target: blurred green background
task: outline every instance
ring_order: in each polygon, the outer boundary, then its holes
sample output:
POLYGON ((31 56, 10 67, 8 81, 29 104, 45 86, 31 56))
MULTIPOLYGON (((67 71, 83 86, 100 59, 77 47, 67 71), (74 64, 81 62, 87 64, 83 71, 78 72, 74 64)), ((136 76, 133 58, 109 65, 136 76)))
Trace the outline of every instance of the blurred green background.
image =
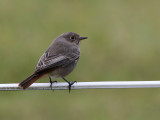
MULTIPOLYGON (((0 0, 0 83, 19 83, 32 73, 40 57, 50 44, 54 38, 65 32, 70 32, 70 31, 78 33, 82 36, 88 36, 88 39, 81 43, 81 56, 77 68, 67 78, 69 81, 123 81, 156 80, 160 80, 160 6, 160 1, 156 0, 151 1, 149 0, 92 0, 45 0, 0 0)), ((53 119, 58 120, 107 120, 152 120, 160 118, 160 89, 156 88, 157 89, 103 89, 81 90, 72 90, 70 95, 67 90, 43 91, 0 91, 0 120, 49 120, 53 119)), ((44 78, 36 82, 49 82, 48 78, 44 78)))

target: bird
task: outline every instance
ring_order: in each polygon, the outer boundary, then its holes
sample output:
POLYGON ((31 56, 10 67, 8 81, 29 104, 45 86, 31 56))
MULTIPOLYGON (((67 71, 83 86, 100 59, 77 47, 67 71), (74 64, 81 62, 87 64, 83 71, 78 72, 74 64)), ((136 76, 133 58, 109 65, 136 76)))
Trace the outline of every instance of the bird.
POLYGON ((50 81, 50 86, 52 90, 52 83, 57 81, 52 81, 52 78, 62 78, 66 83, 67 81, 68 85, 69 92, 70 94, 71 86, 77 81, 71 81, 73 82, 68 81, 65 77, 71 73, 74 69, 76 66, 80 56, 80 48, 79 46, 81 41, 88 38, 89 37, 82 37, 78 34, 73 32, 66 32, 57 37, 51 44, 48 48, 43 54, 40 58, 34 71, 33 74, 28 77, 20 83, 19 82, 19 87, 21 87, 24 89, 26 89, 27 88, 37 80, 47 75, 48 76, 50 81))

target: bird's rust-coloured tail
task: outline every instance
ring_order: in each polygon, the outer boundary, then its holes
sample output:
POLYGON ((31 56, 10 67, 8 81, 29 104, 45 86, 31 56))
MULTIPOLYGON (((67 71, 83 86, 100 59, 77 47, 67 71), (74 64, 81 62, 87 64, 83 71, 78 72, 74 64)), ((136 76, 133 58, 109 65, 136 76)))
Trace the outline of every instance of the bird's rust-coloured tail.
POLYGON ((20 83, 19 86, 23 88, 24 89, 28 88, 30 85, 43 76, 43 74, 39 74, 33 73, 33 74, 20 83))

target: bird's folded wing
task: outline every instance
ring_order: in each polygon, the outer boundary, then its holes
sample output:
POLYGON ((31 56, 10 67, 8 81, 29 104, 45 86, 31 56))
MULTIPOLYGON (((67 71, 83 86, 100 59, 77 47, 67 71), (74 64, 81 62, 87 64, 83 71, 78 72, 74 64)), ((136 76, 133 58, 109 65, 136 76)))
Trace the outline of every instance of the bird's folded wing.
POLYGON ((54 68, 62 66, 60 67, 62 67, 67 65, 71 63, 79 58, 79 56, 75 55, 69 57, 67 56, 62 55, 54 56, 48 56, 47 53, 44 53, 40 59, 38 63, 36 68, 36 72, 40 72, 46 70, 48 70, 54 68))

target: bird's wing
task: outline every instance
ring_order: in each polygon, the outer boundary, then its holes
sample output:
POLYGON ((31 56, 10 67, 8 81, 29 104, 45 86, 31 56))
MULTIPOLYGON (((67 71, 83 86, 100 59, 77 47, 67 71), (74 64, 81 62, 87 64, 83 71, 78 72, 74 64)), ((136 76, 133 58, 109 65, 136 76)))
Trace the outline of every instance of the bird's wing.
POLYGON ((67 65, 78 59, 79 59, 79 55, 73 54, 74 55, 67 57, 69 56, 60 55, 62 54, 58 55, 54 55, 50 56, 48 52, 46 53, 44 53, 41 57, 38 63, 36 68, 36 72, 40 72, 46 70, 47 70, 58 67, 62 66, 62 67, 67 65))

